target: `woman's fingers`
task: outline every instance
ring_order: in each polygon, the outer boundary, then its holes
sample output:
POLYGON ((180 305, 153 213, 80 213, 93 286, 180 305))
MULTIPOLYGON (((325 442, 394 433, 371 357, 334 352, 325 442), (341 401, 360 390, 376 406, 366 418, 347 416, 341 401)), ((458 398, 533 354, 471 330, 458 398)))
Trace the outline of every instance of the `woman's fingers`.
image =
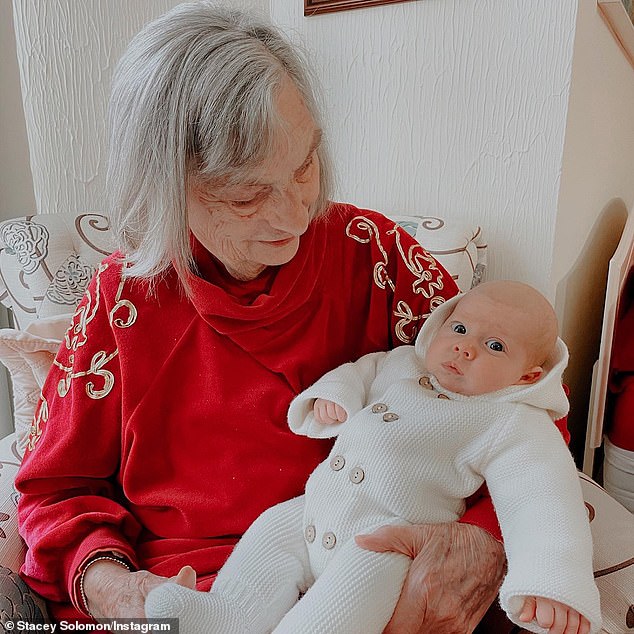
POLYGON ((472 632, 495 597, 503 575, 505 558, 502 545, 482 529, 471 525, 457 523, 431 524, 412 526, 384 526, 368 535, 359 535, 354 538, 359 546, 377 552, 397 552, 413 558, 408 574, 391 620, 383 634, 422 634, 432 632, 436 634, 466 634, 472 632))
POLYGON ((412 526, 389 525, 381 527, 369 534, 357 535, 355 538, 356 543, 362 548, 376 552, 394 552, 403 554, 413 559, 422 551, 427 534, 425 527, 428 525, 412 526))

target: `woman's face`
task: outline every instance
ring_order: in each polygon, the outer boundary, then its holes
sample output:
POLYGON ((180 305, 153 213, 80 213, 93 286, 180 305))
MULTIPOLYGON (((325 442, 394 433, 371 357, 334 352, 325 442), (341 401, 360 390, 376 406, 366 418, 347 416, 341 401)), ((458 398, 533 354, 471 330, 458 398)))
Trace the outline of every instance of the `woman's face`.
POLYGON ((288 263, 297 252, 301 235, 306 231, 309 223, 309 210, 319 196, 319 162, 316 151, 322 136, 295 86, 287 80, 281 87, 277 102, 280 117, 285 123, 285 130, 276 141, 277 151, 260 165, 243 184, 218 187, 208 191, 192 187, 188 196, 189 225, 196 238, 216 257, 224 264, 230 274, 236 278, 246 280, 255 278, 265 267, 288 263))

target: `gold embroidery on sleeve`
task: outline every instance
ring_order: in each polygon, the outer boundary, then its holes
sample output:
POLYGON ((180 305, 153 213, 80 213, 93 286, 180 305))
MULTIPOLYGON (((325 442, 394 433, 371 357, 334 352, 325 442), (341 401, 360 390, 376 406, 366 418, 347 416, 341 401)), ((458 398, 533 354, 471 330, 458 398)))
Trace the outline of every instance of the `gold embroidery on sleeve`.
MULTIPOLYGON (((118 347, 109 353, 104 350, 96 352, 91 358, 89 367, 85 369, 75 368, 75 353, 87 343, 87 327, 97 314, 100 307, 101 274, 110 266, 106 263, 101 263, 96 272, 94 294, 87 292, 85 299, 76 310, 71 323, 64 336, 64 346, 69 352, 67 363, 63 363, 56 358, 53 362, 64 374, 57 384, 57 393, 62 399, 68 394, 73 380, 86 377, 85 391, 88 397, 95 400, 105 398, 112 390, 115 384, 115 375, 106 366, 119 354, 118 347)), ((121 298, 124 287, 123 275, 115 297, 115 304, 108 314, 110 324, 115 328, 128 328, 135 323, 138 315, 136 307, 130 300, 121 298), (128 311, 122 315, 121 311, 128 311)), ((39 423, 48 421, 49 409, 45 397, 41 394, 39 407, 32 422, 27 447, 32 452, 43 432, 39 423)))
MULTIPOLYGON (((66 374, 58 383, 58 394, 62 397, 66 396, 74 379, 82 377, 99 377, 99 386, 92 381, 87 381, 85 389, 88 396, 93 399, 101 399, 108 395, 114 386, 115 382, 114 374, 104 367, 118 354, 118 348, 111 352, 99 351, 93 355, 88 369, 75 369, 75 354, 70 354, 68 360, 69 366, 65 366, 55 359, 54 364, 66 374)), ((101 274, 108 268, 108 264, 102 263, 99 267, 96 274, 94 297, 88 293, 86 302, 77 309, 72 323, 65 336, 65 342, 66 348, 74 353, 87 342, 86 330, 88 325, 94 318, 99 308, 100 296, 101 274)), ((122 278, 115 297, 115 304, 109 313, 109 321, 112 326, 118 328, 128 328, 136 322, 137 316, 137 309, 129 299, 121 299, 124 283, 122 278), (124 319, 115 315, 122 309, 128 310, 124 319)))
POLYGON ((121 299, 124 284, 124 280, 122 277, 115 298, 115 305, 110 312, 109 317, 111 325, 121 328, 127 328, 131 326, 136 322, 137 316, 137 309, 131 301, 126 299, 121 299), (115 314, 122 309, 128 309, 127 319, 115 318, 115 314))
POLYGON ((86 295, 86 302, 80 305, 77 309, 73 317, 72 322, 65 334, 64 340, 67 349, 75 351, 86 343, 86 327, 94 318, 99 307, 100 287, 100 279, 102 272, 108 268, 107 264, 102 263, 98 268, 96 274, 96 287, 94 299, 88 292, 86 295))
POLYGON ((346 228, 346 235, 351 238, 363 244, 368 244, 373 237, 384 260, 375 263, 373 271, 374 275, 374 282, 379 288, 385 289, 388 285, 393 292, 396 286, 387 273, 388 255, 383 246, 380 239, 378 227, 370 220, 362 216, 356 216, 349 224, 346 228), (368 238, 353 232, 355 230, 368 232, 368 238))
POLYGON ((89 397, 95 399, 100 399, 106 396, 111 390, 115 383, 113 373, 102 368, 118 354, 118 350, 113 351, 109 356, 103 351, 98 352, 93 357, 89 369, 84 371, 74 372, 72 366, 74 359, 74 355, 69 356, 71 367, 66 367, 56 361, 56 365, 61 369, 66 372, 66 376, 58 382, 58 393, 61 397, 65 397, 69 391, 72 380, 76 378, 93 375, 103 378, 103 387, 99 390, 95 390, 95 384, 89 380, 86 385, 86 392, 89 397))
POLYGON ((408 334, 405 332, 405 328, 414 322, 426 317, 429 315, 419 316, 415 316, 407 303, 403 301, 399 301, 393 314, 400 319, 395 326, 395 333, 398 339, 403 342, 408 344, 412 342, 416 336, 418 329, 416 324, 414 325, 412 333, 408 334))
POLYGON ((401 243, 401 235, 396 226, 387 232, 388 235, 394 234, 397 247, 403 261, 415 278, 412 287, 414 293, 422 293, 426 298, 430 299, 436 295, 436 291, 442 291, 444 285, 441 272, 438 268, 436 260, 419 244, 411 245, 406 256, 401 243))
MULTIPOLYGON (((412 285, 412 293, 421 294, 430 301, 430 306, 432 310, 445 301, 443 297, 435 294, 444 288, 443 275, 433 257, 427 253, 423 247, 417 244, 411 245, 406 254, 401 241, 401 236, 398 225, 394 224, 393 228, 386 231, 384 235, 389 236, 393 235, 398 252, 402 260, 413 276, 412 285)), ((346 228, 346 235, 362 244, 369 244, 373 239, 383 259, 375 263, 373 271, 374 283, 384 291, 388 286, 394 293, 395 284, 388 274, 389 256, 381 240, 380 232, 376 224, 364 216, 355 216, 346 228)), ((395 336, 402 342, 408 344, 412 343, 418 334, 418 322, 427 318, 430 313, 422 315, 415 315, 408 303, 403 300, 398 300, 393 314, 398 320, 395 326, 395 336)))
POLYGON ((41 395, 39 405, 31 424, 27 446, 27 451, 33 451, 37 442, 43 433, 39 423, 48 421, 48 404, 43 395, 41 395))

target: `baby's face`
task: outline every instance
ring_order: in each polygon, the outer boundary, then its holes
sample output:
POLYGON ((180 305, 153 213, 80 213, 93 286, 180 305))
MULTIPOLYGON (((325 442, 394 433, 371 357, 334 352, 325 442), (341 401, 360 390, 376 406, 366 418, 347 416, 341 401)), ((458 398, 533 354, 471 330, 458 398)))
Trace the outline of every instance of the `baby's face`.
POLYGON ((468 293, 456 305, 454 310, 440 328, 431 342, 425 357, 426 367, 445 389, 465 395, 476 395, 496 391, 511 385, 531 383, 537 380, 541 374, 541 367, 531 367, 532 356, 528 332, 533 332, 534 324, 529 323, 533 316, 516 308, 504 304, 486 295, 468 293))

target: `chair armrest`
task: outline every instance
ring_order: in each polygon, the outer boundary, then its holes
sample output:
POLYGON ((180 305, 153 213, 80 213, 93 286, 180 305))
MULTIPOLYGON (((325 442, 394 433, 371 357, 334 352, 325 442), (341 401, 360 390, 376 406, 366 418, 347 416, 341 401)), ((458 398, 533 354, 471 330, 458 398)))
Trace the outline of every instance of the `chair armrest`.
POLYGON ((14 482, 22 457, 18 454, 15 432, 0 440, 0 566, 18 572, 24 560, 26 549, 23 541, 18 533, 17 520, 17 503, 18 495, 14 486, 14 482))
POLYGON ((579 473, 583 496, 590 520, 594 549, 593 563, 595 580, 601 596, 601 608, 603 619, 603 632, 614 633, 626 632, 634 630, 634 515, 614 499, 600 486, 585 474, 579 473))
POLYGON ((18 620, 33 623, 49 622, 44 600, 27 586, 25 582, 17 575, 24 560, 26 549, 25 545, 18 533, 17 520, 17 503, 18 495, 14 486, 14 481, 21 459, 17 446, 15 434, 11 434, 0 440, 0 631, 10 631, 4 627, 4 622, 18 620))

